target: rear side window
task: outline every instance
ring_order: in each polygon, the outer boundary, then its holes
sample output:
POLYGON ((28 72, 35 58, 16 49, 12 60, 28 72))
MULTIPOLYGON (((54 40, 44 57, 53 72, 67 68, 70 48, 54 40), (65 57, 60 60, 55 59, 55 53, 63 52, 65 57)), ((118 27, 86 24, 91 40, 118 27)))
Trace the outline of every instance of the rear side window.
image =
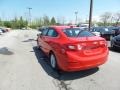
POLYGON ((49 29, 48 34, 47 32, 47 36, 56 37, 58 36, 58 33, 53 29, 49 29))

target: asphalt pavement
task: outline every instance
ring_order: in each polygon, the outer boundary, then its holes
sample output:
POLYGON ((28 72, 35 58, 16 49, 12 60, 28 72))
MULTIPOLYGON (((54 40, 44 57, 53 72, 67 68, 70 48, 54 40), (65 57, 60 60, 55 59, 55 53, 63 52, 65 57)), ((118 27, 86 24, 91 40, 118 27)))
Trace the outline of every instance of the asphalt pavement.
POLYGON ((110 50, 109 55, 109 57, 107 63, 97 68, 92 69, 83 71, 75 72, 68 73, 66 72, 59 73, 55 71, 50 67, 48 59, 40 49, 39 51, 36 47, 36 39, 38 31, 34 30, 15 30, 10 32, 3 35, 0 35, 0 90, 120 90, 120 51, 114 51, 110 50))

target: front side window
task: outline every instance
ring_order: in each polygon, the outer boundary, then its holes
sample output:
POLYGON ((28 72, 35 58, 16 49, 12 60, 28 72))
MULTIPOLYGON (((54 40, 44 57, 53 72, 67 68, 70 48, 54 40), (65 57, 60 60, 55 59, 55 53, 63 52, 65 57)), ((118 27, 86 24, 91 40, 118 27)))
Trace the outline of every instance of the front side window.
POLYGON ((46 36, 46 35, 48 31, 47 27, 46 29, 42 29, 42 33, 40 33, 44 36, 46 36))

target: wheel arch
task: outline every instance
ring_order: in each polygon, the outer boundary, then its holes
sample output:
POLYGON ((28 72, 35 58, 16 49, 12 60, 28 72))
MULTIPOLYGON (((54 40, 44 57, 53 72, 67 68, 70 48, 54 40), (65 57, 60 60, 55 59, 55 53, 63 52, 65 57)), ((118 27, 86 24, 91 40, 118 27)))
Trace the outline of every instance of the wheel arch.
POLYGON ((53 50, 50 50, 49 53, 49 57, 50 59, 50 54, 53 54, 55 56, 56 60, 56 66, 57 64, 56 69, 59 70, 59 66, 57 58, 53 50))
POLYGON ((51 49, 49 52, 49 57, 50 55, 50 54, 54 54, 54 53, 51 49))

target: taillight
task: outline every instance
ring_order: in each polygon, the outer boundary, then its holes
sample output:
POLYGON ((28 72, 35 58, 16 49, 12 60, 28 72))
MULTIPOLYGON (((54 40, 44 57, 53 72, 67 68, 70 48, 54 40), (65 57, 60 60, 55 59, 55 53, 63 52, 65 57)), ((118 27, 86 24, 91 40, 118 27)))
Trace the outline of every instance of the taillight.
POLYGON ((78 44, 78 47, 77 45, 78 50, 82 50, 83 46, 82 46, 78 44))
POLYGON ((72 50, 73 51, 78 50, 82 50, 82 46, 79 44, 68 44, 64 45, 65 48, 63 49, 68 50, 72 50))
POLYGON ((82 48, 83 47, 79 44, 75 44, 77 45, 68 45, 68 49, 71 50, 81 50, 82 48))
POLYGON ((76 50, 78 48, 74 45, 68 45, 68 49, 72 50, 76 50))
POLYGON ((99 44, 103 46, 107 46, 107 42, 105 41, 99 41, 99 44))

